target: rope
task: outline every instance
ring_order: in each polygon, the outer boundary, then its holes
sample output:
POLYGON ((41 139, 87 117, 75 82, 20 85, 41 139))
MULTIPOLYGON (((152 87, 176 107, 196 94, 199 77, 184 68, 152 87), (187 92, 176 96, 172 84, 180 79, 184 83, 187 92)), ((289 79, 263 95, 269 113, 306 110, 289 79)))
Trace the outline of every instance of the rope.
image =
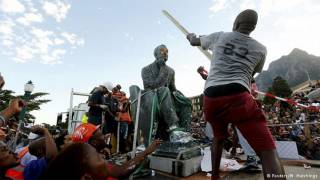
POLYGON ((311 123, 299 123, 285 124, 272 124, 266 125, 269 127, 284 126, 290 126, 305 125, 309 125, 320 124, 320 122, 315 122, 311 123))
POLYGON ((257 90, 254 90, 255 92, 264 96, 265 96, 275 99, 286 102, 292 105, 296 105, 300 107, 304 108, 311 111, 316 111, 320 112, 320 108, 315 106, 309 106, 299 103, 298 103, 292 99, 284 98, 279 97, 269 93, 265 93, 257 90))

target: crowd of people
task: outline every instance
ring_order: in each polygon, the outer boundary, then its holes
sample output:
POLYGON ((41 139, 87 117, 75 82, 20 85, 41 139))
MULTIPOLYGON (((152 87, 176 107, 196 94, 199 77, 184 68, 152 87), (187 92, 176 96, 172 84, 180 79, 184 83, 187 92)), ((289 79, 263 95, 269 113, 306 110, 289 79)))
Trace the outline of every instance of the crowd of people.
MULTIPOLYGON (((161 140, 155 140, 143 151, 120 165, 110 163, 106 152, 108 148, 108 140, 110 134, 102 132, 106 130, 99 125, 95 125, 91 123, 84 123, 76 128, 72 134, 68 135, 66 131, 62 131, 58 134, 53 136, 46 127, 37 125, 29 128, 30 134, 26 137, 20 134, 20 129, 16 129, 17 136, 8 136, 7 126, 13 116, 21 112, 26 105, 24 100, 17 98, 11 100, 8 107, 0 113, 0 179, 28 180, 43 179, 122 179, 130 176, 149 154, 155 151, 162 142, 161 140), (19 138, 14 140, 15 144, 9 147, 9 143, 14 138, 19 138)), ((127 115, 120 114, 127 112, 121 110, 112 116, 120 118, 126 119, 127 115)), ((3 87, 5 82, 2 76, 0 76, 0 89, 3 87)), ((107 92, 116 96, 120 92, 113 88, 113 92, 107 92)), ((126 98, 118 100, 125 106, 126 98)), ((118 85, 117 89, 122 89, 118 85)))
MULTIPOLYGON (((319 112, 297 106, 293 106, 286 103, 282 104, 278 102, 273 105, 264 105, 263 108, 267 117, 269 126, 273 136, 276 140, 283 141, 296 141, 299 155, 303 156, 308 159, 320 160, 320 121, 319 123, 320 116, 319 112)), ((309 100, 306 95, 310 92, 300 92, 292 95, 292 99, 295 101, 308 106, 313 105, 319 106, 317 100, 309 100)))

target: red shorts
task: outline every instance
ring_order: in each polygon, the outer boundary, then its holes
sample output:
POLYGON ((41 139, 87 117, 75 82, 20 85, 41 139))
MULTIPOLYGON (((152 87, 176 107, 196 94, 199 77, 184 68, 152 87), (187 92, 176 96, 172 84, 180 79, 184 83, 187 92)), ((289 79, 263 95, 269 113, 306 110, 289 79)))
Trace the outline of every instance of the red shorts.
POLYGON ((269 130, 266 125, 267 125, 266 119, 262 110, 258 106, 255 100, 251 96, 248 92, 244 92, 238 94, 211 98, 204 96, 204 109, 205 119, 211 124, 213 131, 215 137, 220 139, 228 137, 228 130, 227 132, 228 124, 230 123, 234 124, 240 131, 252 147, 256 152, 271 150, 275 149, 275 144, 271 134, 269 130))

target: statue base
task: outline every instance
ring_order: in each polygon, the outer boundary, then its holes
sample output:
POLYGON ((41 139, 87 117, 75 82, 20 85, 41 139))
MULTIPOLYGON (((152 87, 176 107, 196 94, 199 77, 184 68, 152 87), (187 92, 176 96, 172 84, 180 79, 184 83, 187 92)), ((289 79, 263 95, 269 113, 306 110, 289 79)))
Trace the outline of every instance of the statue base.
POLYGON ((174 175, 184 177, 189 176, 196 173, 200 171, 200 167, 202 158, 201 151, 202 145, 197 142, 194 141, 186 143, 179 143, 165 142, 162 144, 160 146, 155 153, 154 153, 149 157, 150 161, 150 168, 164 172, 170 173, 174 175))
POLYGON ((156 151, 153 155, 156 156, 171 158, 177 159, 180 160, 184 160, 192 158, 192 157, 201 156, 201 147, 200 149, 201 144, 195 141, 191 141, 187 143, 173 142, 164 142, 158 147, 156 151))

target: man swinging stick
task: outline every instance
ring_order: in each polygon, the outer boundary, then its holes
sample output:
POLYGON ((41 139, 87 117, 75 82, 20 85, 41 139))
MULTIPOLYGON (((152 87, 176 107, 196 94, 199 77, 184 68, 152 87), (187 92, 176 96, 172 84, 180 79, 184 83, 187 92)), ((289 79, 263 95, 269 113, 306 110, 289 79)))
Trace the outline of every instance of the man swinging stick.
POLYGON ((205 50, 211 50, 214 55, 211 61, 211 66, 205 86, 204 95, 204 111, 206 119, 212 126, 214 133, 214 142, 212 146, 212 162, 213 174, 212 179, 219 179, 219 168, 224 140, 227 136, 227 125, 230 123, 234 124, 241 132, 259 156, 262 162, 263 171, 265 179, 286 179, 284 170, 278 158, 274 141, 266 125, 266 119, 262 111, 257 105, 255 101, 250 94, 250 82, 253 74, 262 70, 264 63, 267 51, 265 47, 257 41, 249 36, 256 26, 258 17, 257 13, 253 10, 245 10, 238 15, 234 23, 233 32, 218 32, 206 36, 198 37, 193 33, 188 34, 187 38, 192 46, 200 46, 205 50))

